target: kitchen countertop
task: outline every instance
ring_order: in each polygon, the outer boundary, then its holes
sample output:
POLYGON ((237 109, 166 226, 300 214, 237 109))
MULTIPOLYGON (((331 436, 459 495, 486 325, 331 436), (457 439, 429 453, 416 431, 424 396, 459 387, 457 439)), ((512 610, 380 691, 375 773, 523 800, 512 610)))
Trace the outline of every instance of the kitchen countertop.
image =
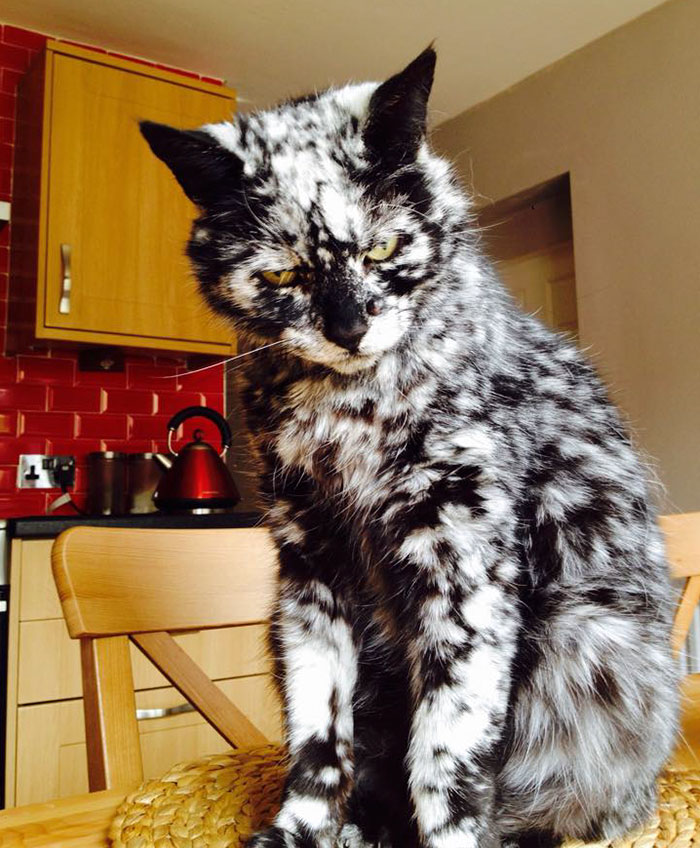
POLYGON ((190 514, 177 515, 160 513, 138 514, 119 516, 80 515, 52 516, 41 515, 7 519, 7 537, 12 538, 52 538, 69 528, 75 526, 91 526, 172 529, 202 529, 252 527, 260 525, 262 521, 261 513, 254 512, 230 512, 194 515, 190 514))

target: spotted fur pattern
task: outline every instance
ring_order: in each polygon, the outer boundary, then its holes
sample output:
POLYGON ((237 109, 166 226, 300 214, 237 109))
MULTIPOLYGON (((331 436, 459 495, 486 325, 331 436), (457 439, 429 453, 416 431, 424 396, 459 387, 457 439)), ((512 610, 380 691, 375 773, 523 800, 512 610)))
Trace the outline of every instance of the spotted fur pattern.
POLYGON ((291 765, 280 813, 251 846, 477 848, 557 845, 565 837, 610 838, 645 820, 655 807, 655 778, 671 750, 676 730, 676 672, 669 652, 670 594, 664 553, 642 466, 603 387, 576 347, 518 310, 481 253, 466 198, 445 162, 429 150, 424 119, 435 59, 431 48, 388 82, 346 86, 191 132, 144 123, 143 134, 200 209, 188 250, 205 298, 245 337, 264 349, 249 358, 244 396, 251 431, 264 468, 262 491, 269 504, 268 521, 279 549, 279 592, 271 623, 271 643, 284 704, 291 765), (368 250, 396 236, 399 247, 384 261, 369 261, 368 250), (294 268, 300 272, 292 285, 271 284, 262 273, 294 268))

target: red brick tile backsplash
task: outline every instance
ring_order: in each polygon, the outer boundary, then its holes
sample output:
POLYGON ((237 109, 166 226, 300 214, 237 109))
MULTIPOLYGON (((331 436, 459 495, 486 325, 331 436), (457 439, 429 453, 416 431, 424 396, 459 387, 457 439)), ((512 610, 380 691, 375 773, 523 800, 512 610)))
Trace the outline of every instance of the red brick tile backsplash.
MULTIPOLYGON (((41 354, 0 355, 0 517, 41 514, 58 493, 16 489, 16 464, 20 453, 72 454, 77 457, 78 471, 75 501, 84 504, 86 455, 97 450, 145 451, 167 449, 166 425, 171 413, 186 406, 203 402, 222 412, 224 407, 223 365, 217 365, 188 375, 186 359, 176 354, 141 355, 127 353, 125 371, 108 373, 79 371, 77 352, 64 347, 41 354)), ((37 51, 42 49, 47 36, 0 23, 0 201, 11 201, 16 93, 18 82, 37 51)), ((7 285, 9 270, 9 225, 0 223, 0 352, 5 348, 7 285)), ((217 430, 207 421, 201 422, 207 438, 218 445, 217 430)), ((192 426, 182 435, 189 440, 192 426)), ((207 82, 221 83, 206 77, 207 82)))

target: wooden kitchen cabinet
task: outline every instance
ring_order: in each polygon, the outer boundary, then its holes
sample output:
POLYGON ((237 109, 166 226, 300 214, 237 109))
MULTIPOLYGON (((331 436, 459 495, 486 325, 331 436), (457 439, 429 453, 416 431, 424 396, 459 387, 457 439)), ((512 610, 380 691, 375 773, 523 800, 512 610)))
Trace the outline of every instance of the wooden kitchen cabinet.
POLYGON ((235 106, 234 93, 229 89, 58 42, 51 42, 19 86, 12 240, 9 346, 17 350, 40 340, 92 343, 228 355, 236 348, 231 329, 207 309, 197 291, 183 249, 195 210, 167 169, 153 155, 137 129, 140 118, 187 128, 231 117, 235 106))
MULTIPOLYGON (((88 791, 79 642, 69 639, 51 572, 50 555, 53 540, 47 539, 13 540, 10 566, 11 578, 8 668, 6 807, 39 802, 88 791)), ((270 739, 281 739, 281 718, 265 648, 265 627, 258 624, 179 634, 175 639, 270 739)), ((227 743, 194 711, 159 717, 139 720, 145 776, 159 776, 175 763, 227 750, 227 743)), ((136 648, 131 645, 137 709, 167 709, 184 704, 184 699, 136 648)))
MULTIPOLYGON (((18 707, 17 736, 22 743, 18 747, 15 782, 15 806, 84 793, 88 791, 87 763, 82 699, 18 707)), ((173 713, 161 718, 142 719, 138 721, 145 779, 158 777, 174 764, 229 750, 229 746, 198 712, 173 713)), ((258 675, 216 682, 221 688, 250 718, 255 717, 260 730, 271 739, 281 739, 279 716, 272 689, 266 676, 258 675)), ((135 693, 137 710, 167 709, 182 705, 184 699, 178 691, 171 687, 135 693)))

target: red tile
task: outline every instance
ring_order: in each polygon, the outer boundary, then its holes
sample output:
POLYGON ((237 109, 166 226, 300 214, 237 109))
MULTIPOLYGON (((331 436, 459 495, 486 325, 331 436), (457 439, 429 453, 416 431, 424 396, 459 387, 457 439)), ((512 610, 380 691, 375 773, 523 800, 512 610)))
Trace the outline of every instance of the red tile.
POLYGON ((17 370, 16 357, 6 357, 0 355, 0 385, 7 385, 7 384, 16 382, 17 370))
POLYGON ((152 440, 148 439, 138 439, 118 440, 108 439, 102 441, 102 450, 111 451, 117 451, 127 453, 139 453, 152 451, 152 440))
POLYGON ((14 120, 15 114, 16 99, 14 95, 6 93, 0 93, 0 117, 13 118, 14 120))
POLYGON ((28 411, 20 413, 20 434, 22 435, 70 438, 74 435, 75 423, 73 414, 65 412, 36 412, 28 411))
POLYGON ((178 384, 184 390, 204 392, 205 394, 215 392, 224 392, 224 367, 222 363, 215 363, 210 366, 192 370, 191 372, 181 371, 178 377, 178 384))
POLYGON ((102 408, 102 390, 97 387, 63 387, 51 387, 49 395, 49 408, 58 411, 83 412, 100 412, 102 408))
POLYGON ((45 510, 46 497, 44 493, 36 490, 21 490, 10 496, 4 496, 0 497, 0 516, 7 518, 34 515, 43 515, 45 510))
POLYGON ((0 195, 6 200, 11 200, 12 170, 9 168, 0 168, 0 195))
POLYGON ((178 392, 158 393, 157 398, 157 410, 158 414, 171 416, 186 407, 194 405, 203 405, 204 396, 200 393, 182 391, 178 392))
POLYGON ((77 435, 82 438, 117 439, 123 439, 127 437, 127 416, 123 415, 93 414, 79 414, 78 421, 77 435))
POLYGON ((225 409, 224 394, 210 394, 205 397, 204 404, 209 407, 222 414, 223 416, 225 409))
POLYGON ((177 377, 175 369, 163 366, 149 365, 139 365, 127 363, 127 384, 129 388, 148 389, 152 389, 166 391, 172 390, 177 388, 177 377))
POLYGON ((22 72, 7 68, 3 68, 0 74, 0 92, 8 94, 15 95, 19 81, 23 75, 22 72))
POLYGON ((126 388, 126 371, 103 372, 83 371, 76 368, 75 385, 82 386, 97 386, 105 389, 114 388, 126 388))
POLYGON ((47 38, 45 35, 31 30, 22 29, 6 24, 3 28, 2 39, 4 43, 23 47, 35 51, 40 50, 46 44, 47 38))
POLYGON ((17 464, 20 454, 42 454, 46 452, 46 440, 40 437, 24 439, 10 438, 0 438, 0 464, 17 464))
POLYGON ((16 384, 8 387, 0 387, 0 409, 7 410, 46 410, 46 394, 47 390, 45 386, 37 385, 22 385, 16 384))
POLYGON ((22 72, 28 68, 32 54, 27 48, 8 44, 2 44, 2 55, 1 59, 3 68, 8 68, 22 72))
POLYGON ((0 414, 0 436, 11 436, 13 437, 17 435, 18 419, 18 412, 5 412, 0 414))
MULTIPOLYGON (((7 168, 12 168, 14 152, 14 148, 12 144, 6 143, 0 143, 0 167, 7 168)), ((3 229, 7 229, 4 226, 3 229)))
POLYGON ((104 411, 109 412, 115 412, 142 414, 152 414, 155 410, 155 396, 153 392, 149 391, 141 391, 133 389, 126 390, 122 389, 110 389, 105 390, 105 406, 104 411))
POLYGON ((17 487, 16 486, 17 468, 14 466, 0 466, 0 493, 11 493, 15 491, 17 487))
POLYGON ((74 381, 75 370, 75 362, 71 359, 25 356, 18 356, 18 377, 19 381, 27 382, 42 383, 49 385, 72 385, 74 381))
POLYGON ((14 130, 15 122, 9 118, 0 118, 0 142, 12 144, 14 143, 14 130))
POLYGON ((88 453, 102 450, 102 444, 100 439, 56 439, 49 439, 47 442, 47 453, 54 455, 71 455, 75 457, 78 464, 86 464, 86 458, 88 453))
POLYGON ((76 465, 75 474, 75 479, 74 484, 71 488, 71 493, 80 492, 87 492, 87 467, 84 465, 76 465))
POLYGON ((9 270, 9 248, 3 246, 0 250, 0 273, 7 273, 9 270))
POLYGON ((129 439, 167 439, 167 427, 169 416, 145 416, 131 415, 129 418, 129 439))

